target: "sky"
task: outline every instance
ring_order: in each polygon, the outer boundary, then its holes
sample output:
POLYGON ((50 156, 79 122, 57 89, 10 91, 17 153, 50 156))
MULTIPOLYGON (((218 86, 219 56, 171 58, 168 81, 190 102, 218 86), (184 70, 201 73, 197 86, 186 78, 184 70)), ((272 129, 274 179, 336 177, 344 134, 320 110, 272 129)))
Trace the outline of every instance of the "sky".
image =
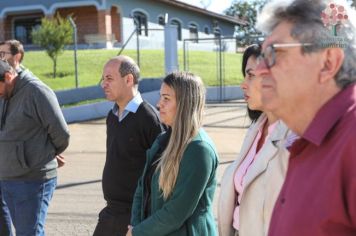
POLYGON ((233 0, 177 0, 179 1, 187 3, 193 5, 203 8, 204 8, 201 2, 205 2, 205 3, 210 1, 211 3, 207 9, 211 11, 219 13, 223 13, 224 10, 231 6, 233 0))

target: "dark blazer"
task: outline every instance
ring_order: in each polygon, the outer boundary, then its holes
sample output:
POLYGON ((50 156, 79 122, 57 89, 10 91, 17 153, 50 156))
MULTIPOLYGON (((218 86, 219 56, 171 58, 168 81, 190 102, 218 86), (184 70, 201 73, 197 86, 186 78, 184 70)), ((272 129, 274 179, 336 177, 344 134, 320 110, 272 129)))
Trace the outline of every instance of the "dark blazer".
POLYGON ((159 175, 159 171, 154 173, 151 180, 151 215, 144 220, 143 198, 144 194, 144 187, 143 182, 147 174, 148 165, 152 165, 152 160, 157 152, 160 148, 160 140, 164 134, 156 139, 150 150, 147 151, 147 162, 135 193, 132 210, 132 214, 131 223, 134 227, 132 232, 134 236, 158 236, 162 235, 179 236, 213 236, 217 235, 216 225, 212 211, 212 203, 216 185, 216 169, 218 165, 218 155, 213 143, 204 130, 201 128, 199 132, 188 145, 184 152, 175 186, 171 195, 167 200, 164 200, 158 184, 159 175))

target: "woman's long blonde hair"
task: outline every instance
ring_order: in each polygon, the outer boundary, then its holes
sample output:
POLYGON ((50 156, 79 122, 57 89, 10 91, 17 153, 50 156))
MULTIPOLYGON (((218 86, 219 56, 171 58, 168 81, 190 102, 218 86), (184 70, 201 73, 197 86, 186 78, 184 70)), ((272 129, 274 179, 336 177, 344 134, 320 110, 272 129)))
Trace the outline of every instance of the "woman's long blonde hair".
POLYGON ((166 76, 163 81, 166 85, 173 89, 175 93, 177 106, 176 115, 173 122, 171 136, 166 148, 163 152, 159 162, 157 166, 157 170, 160 170, 159 183, 159 188, 162 190, 164 199, 168 198, 172 192, 176 182, 179 170, 180 163, 184 152, 188 144, 194 136, 196 136, 202 124, 203 115, 205 103, 205 88, 200 77, 188 72, 175 72, 166 76))

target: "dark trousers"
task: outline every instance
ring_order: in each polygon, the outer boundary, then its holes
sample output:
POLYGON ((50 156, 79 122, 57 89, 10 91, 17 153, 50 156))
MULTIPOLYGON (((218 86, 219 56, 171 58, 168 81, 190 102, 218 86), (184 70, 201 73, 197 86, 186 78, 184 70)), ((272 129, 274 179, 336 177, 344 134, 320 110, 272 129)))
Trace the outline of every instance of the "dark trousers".
POLYGON ((128 225, 130 224, 131 210, 130 208, 122 209, 116 209, 112 207, 108 206, 106 206, 99 214, 98 224, 97 225, 94 232, 93 236, 125 236, 128 230, 128 225))

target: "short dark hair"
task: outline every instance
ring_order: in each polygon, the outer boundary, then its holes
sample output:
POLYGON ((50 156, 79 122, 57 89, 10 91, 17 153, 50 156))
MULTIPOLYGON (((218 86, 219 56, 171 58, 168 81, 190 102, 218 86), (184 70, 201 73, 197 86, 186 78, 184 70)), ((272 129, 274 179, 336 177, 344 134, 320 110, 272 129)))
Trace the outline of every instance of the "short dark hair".
POLYGON ((20 59, 20 63, 21 63, 24 57, 24 48, 22 44, 22 43, 17 40, 13 39, 9 40, 8 40, 0 42, 0 45, 9 45, 11 54, 14 55, 18 54, 19 52, 21 55, 20 59))
MULTIPOLYGON (((261 51, 261 46, 257 44, 252 44, 246 48, 243 54, 242 63, 242 73, 245 78, 245 71, 247 64, 248 59, 252 56, 256 58, 260 55, 261 51)), ((256 121, 260 116, 262 113, 262 111, 256 110, 251 110, 251 109, 247 107, 248 115, 252 122, 256 121)))
POLYGON ((122 77, 123 77, 129 74, 132 74, 134 78, 134 84, 138 84, 140 76, 140 70, 137 64, 132 60, 130 60, 125 58, 121 60, 121 65, 120 63, 119 72, 122 77))

